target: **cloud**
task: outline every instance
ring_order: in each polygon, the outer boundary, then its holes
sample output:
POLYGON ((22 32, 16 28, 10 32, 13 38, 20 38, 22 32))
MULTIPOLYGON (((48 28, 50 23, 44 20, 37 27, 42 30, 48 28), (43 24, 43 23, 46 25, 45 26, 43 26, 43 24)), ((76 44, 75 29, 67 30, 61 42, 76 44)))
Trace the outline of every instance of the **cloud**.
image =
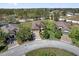
POLYGON ((13 3, 15 7, 16 5, 17 7, 18 3, 13 3))

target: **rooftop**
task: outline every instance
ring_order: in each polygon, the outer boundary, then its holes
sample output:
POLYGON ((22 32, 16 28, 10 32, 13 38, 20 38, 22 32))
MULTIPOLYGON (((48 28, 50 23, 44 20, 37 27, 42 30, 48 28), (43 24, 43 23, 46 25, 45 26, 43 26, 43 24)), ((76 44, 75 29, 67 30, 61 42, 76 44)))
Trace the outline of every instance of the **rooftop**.
POLYGON ((67 23, 66 23, 62 21, 57 21, 56 24, 58 27, 62 27, 63 30, 69 30, 67 23))
POLYGON ((36 21, 33 21, 32 24, 32 29, 35 30, 39 30, 42 26, 42 25, 40 20, 36 21))

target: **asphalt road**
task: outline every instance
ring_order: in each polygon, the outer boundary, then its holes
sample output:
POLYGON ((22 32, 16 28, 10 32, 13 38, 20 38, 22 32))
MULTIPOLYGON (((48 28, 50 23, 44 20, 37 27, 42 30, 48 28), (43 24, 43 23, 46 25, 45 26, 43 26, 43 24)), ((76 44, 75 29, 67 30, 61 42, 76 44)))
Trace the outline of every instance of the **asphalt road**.
POLYGON ((73 53, 77 55, 79 55, 79 48, 75 46, 65 43, 59 41, 49 40, 37 40, 27 43, 25 43, 22 45, 16 47, 8 50, 5 52, 0 54, 0 56, 24 56, 25 54, 26 53, 33 50, 41 48, 48 47, 60 48, 68 51, 73 53))

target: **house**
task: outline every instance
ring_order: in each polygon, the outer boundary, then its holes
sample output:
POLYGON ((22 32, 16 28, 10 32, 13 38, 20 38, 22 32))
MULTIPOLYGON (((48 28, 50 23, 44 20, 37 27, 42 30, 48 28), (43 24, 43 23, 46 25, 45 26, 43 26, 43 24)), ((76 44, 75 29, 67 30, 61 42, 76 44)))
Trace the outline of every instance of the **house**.
POLYGON ((68 17, 66 18, 66 22, 69 22, 75 24, 79 24, 79 16, 70 16, 72 17, 68 17))
POLYGON ((32 24, 32 30, 38 30, 43 29, 42 24, 40 20, 36 21, 33 21, 32 24))
POLYGON ((11 32, 9 33, 11 33, 20 31, 19 30, 19 28, 15 25, 17 24, 7 24, 3 26, 2 25, 1 30, 2 30, 7 33, 11 32))
POLYGON ((33 21, 35 19, 29 18, 27 19, 25 20, 27 21, 33 21))
POLYGON ((63 17, 59 17, 59 21, 65 21, 65 18, 63 17))
POLYGON ((36 21, 33 21, 32 24, 32 33, 33 33, 35 37, 34 36, 35 40, 41 40, 40 33, 39 33, 42 29, 43 31, 43 28, 40 20, 36 21))
POLYGON ((26 21, 24 20, 26 19, 20 19, 19 22, 21 22, 21 23, 26 21))
POLYGON ((66 22, 62 21, 57 21, 56 24, 58 28, 62 30, 63 33, 68 33, 69 31, 69 29, 66 22))
POLYGON ((71 12, 67 12, 66 15, 67 16, 73 16, 75 14, 71 12))
POLYGON ((16 17, 16 21, 17 21, 21 23, 26 22, 26 19, 21 18, 23 19, 17 18, 16 17))
POLYGON ((79 24, 79 16, 67 16, 59 18, 59 21, 63 21, 75 24, 79 24))

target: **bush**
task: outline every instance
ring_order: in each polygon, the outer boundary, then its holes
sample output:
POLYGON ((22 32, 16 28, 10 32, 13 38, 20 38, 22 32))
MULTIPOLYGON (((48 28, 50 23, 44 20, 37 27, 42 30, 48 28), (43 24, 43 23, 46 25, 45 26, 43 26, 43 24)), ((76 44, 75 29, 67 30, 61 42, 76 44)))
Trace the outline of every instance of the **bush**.
POLYGON ((69 37, 72 38, 73 44, 74 44, 78 46, 79 46, 79 27, 77 26, 72 26, 69 34, 69 37))
POLYGON ((21 24, 19 26, 19 32, 16 33, 17 40, 20 42, 21 43, 29 40, 29 42, 32 38, 31 28, 31 24, 25 23, 21 24), (19 41, 19 40, 20 40, 21 41, 19 41))

